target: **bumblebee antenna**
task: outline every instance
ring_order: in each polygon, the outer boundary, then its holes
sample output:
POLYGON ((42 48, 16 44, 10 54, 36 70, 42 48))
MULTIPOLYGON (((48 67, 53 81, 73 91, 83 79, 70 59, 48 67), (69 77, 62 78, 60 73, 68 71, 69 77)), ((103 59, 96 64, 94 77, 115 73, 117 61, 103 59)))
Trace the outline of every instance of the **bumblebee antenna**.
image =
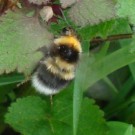
POLYGON ((61 8, 60 10, 64 19, 68 26, 70 26, 69 22, 68 22, 66 17, 63 12, 61 8))
MULTIPOLYGON (((63 18, 68 26, 71 28, 73 27, 69 24, 69 23, 63 11, 62 10, 61 8, 60 10, 62 14, 63 18)), ((76 32, 78 28, 75 26, 74 29, 76 32)))

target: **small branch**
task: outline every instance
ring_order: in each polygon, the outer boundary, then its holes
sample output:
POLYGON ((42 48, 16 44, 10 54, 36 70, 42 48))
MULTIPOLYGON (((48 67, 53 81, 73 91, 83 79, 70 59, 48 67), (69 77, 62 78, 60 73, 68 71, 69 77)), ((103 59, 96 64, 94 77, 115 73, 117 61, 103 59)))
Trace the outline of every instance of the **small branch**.
POLYGON ((103 39, 99 37, 93 39, 90 43, 100 43, 108 41, 111 41, 123 39, 127 39, 132 38, 133 34, 131 33, 129 34, 122 34, 109 36, 105 39, 103 39))

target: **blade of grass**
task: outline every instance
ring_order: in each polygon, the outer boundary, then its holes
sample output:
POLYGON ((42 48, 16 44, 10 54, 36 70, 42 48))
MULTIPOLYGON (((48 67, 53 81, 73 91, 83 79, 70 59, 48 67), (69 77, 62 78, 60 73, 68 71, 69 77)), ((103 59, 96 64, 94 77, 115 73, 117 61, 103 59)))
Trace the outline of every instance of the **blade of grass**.
POLYGON ((82 100, 83 94, 83 90, 78 84, 78 79, 80 78, 76 79, 75 80, 74 90, 73 97, 73 135, 77 135, 77 131, 79 118, 80 111, 82 100))
POLYGON ((134 80, 135 82, 135 63, 133 63, 129 65, 130 70, 134 80))
POLYGON ((108 77, 103 78, 103 80, 108 84, 115 95, 118 93, 118 90, 115 86, 110 80, 108 77))
POLYGON ((15 74, 13 75, 6 75, 0 76, 0 86, 11 84, 20 82, 24 80, 24 76, 19 74, 15 74))
POLYGON ((107 113, 105 113, 107 118, 109 118, 113 113, 117 112, 120 107, 125 99, 126 95, 127 96, 131 89, 134 85, 134 81, 132 77, 132 75, 124 84, 117 96, 104 108, 104 111, 107 113))
POLYGON ((122 122, 110 121, 109 123, 108 121, 108 126, 110 130, 108 133, 108 135, 134 135, 135 133, 135 127, 134 129, 133 125, 122 122))

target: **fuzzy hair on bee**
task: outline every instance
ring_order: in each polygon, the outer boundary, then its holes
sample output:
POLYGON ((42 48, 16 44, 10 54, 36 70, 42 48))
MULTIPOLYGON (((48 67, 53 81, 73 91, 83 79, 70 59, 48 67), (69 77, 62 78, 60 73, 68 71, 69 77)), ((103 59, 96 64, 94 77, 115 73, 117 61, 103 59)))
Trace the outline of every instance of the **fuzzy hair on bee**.
POLYGON ((35 87, 36 91, 40 92, 42 94, 49 95, 53 95, 58 93, 63 89, 73 80, 75 76, 75 72, 82 50, 81 45, 78 39, 75 34, 75 32, 70 28, 68 27, 63 29, 61 36, 57 37, 59 38, 54 39, 53 43, 49 46, 49 48, 44 51, 44 56, 38 64, 38 65, 32 77, 32 85, 35 87))

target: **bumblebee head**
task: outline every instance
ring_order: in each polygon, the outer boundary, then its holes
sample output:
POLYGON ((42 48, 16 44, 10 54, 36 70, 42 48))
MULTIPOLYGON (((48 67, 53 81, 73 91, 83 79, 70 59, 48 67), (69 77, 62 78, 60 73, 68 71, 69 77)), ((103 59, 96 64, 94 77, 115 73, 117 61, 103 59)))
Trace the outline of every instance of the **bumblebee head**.
POLYGON ((62 35, 65 36, 75 36, 76 35, 74 30, 70 27, 66 27, 62 29, 62 35))
POLYGON ((79 41, 76 37, 76 35, 74 35, 74 31, 69 27, 68 28, 64 28, 62 32, 63 33, 62 36, 59 37, 54 40, 55 55, 59 56, 61 59, 69 63, 76 63, 79 59, 80 54, 82 51, 81 45, 79 41))
POLYGON ((73 63, 78 61, 79 59, 79 52, 75 49, 71 47, 69 47, 69 46, 65 44, 66 45, 63 44, 57 47, 57 55, 63 60, 69 63, 73 63))

